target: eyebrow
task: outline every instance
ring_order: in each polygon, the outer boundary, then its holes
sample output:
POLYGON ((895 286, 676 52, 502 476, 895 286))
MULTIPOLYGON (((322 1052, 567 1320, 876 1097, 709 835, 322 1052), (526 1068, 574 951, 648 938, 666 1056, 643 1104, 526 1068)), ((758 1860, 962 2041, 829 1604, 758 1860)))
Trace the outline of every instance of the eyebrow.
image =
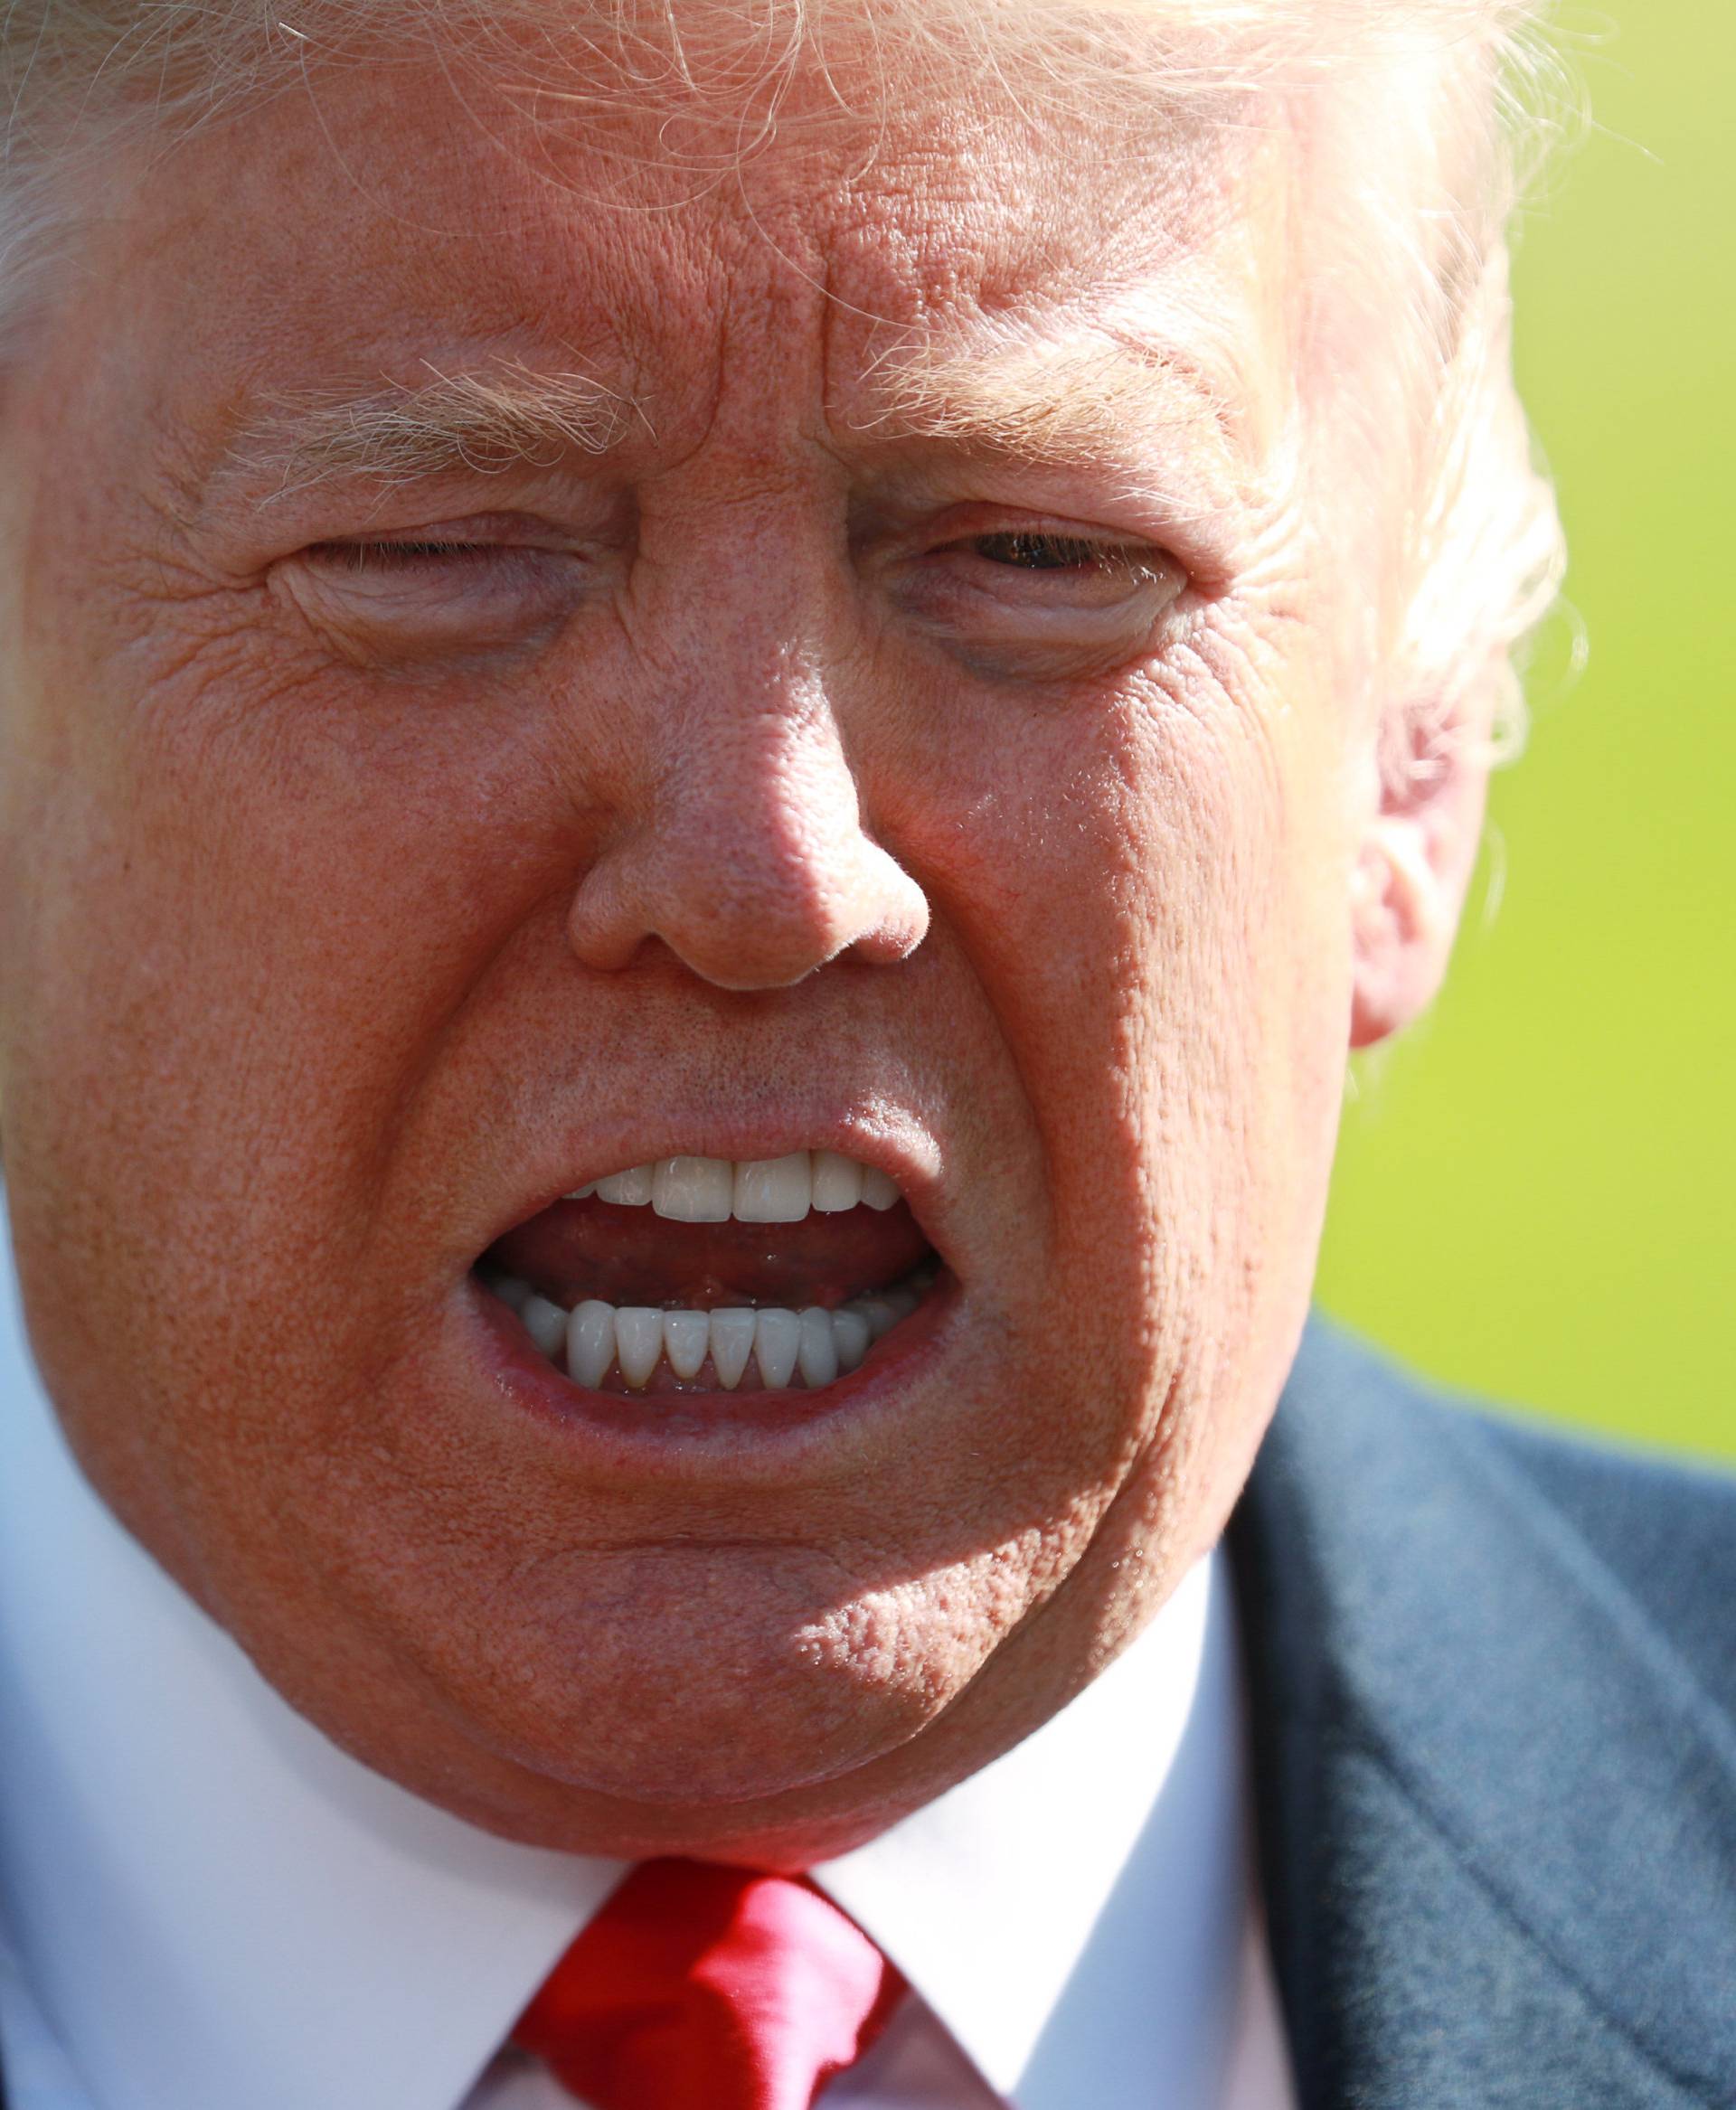
POLYGON ((982 347, 939 347, 890 353, 876 366, 872 383, 883 406, 867 425, 975 447, 1062 462, 1096 460, 1107 453, 1125 451, 1131 436, 1185 427, 1202 432, 1229 461, 1243 456, 1242 436, 1232 393, 1194 363, 1155 348, 1093 335, 1052 340, 1022 338, 982 347))
POLYGON ((460 468, 488 476, 519 466, 552 467, 572 451, 596 457, 609 452, 643 415, 632 401, 584 372, 542 372, 512 361, 476 373, 445 374, 430 367, 430 380, 414 384, 392 382, 357 394, 337 389, 279 393, 235 453, 260 457, 278 474, 277 499, 290 496, 336 478, 354 476, 388 485, 406 484, 460 468))
MULTIPOLYGON (((922 442, 1065 468, 1129 460, 1144 439, 1166 436, 1203 442, 1218 474, 1241 484, 1253 468, 1234 393, 1200 364, 1178 354, 1100 333, 1049 339, 1019 335, 983 344, 898 344, 880 354, 863 379, 863 401, 847 429, 865 441, 922 442)), ((580 372, 542 372, 512 361, 476 372, 430 374, 423 383, 389 382, 358 393, 336 389, 279 393, 231 456, 262 460, 276 474, 278 500, 343 477, 402 485, 458 470, 493 476, 518 466, 552 467, 573 453, 601 458, 637 428, 651 435, 651 422, 635 400, 580 372)))

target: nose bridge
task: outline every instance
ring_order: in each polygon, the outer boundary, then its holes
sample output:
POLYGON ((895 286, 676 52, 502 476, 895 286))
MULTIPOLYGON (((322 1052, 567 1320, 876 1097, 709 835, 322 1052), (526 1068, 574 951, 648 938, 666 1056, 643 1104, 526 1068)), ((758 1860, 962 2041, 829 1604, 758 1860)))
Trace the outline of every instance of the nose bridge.
POLYGON ((665 754, 655 796, 672 821, 700 822, 749 864, 762 859, 793 867, 798 851, 822 861, 827 846, 819 821, 830 826, 834 851, 844 847, 837 837, 861 828, 861 796, 846 748, 839 699, 827 683, 818 650, 813 644, 778 636, 745 653, 696 654, 697 666, 679 715, 679 733, 665 754))
POLYGON ((846 643, 833 649, 788 602, 720 615, 694 606, 646 701, 656 729, 643 751, 656 758, 619 842, 582 881, 570 926, 575 949, 594 966, 619 966, 653 936, 705 979, 732 988, 788 985, 846 951, 882 962, 906 956, 927 929, 927 907, 917 886, 868 833, 841 713, 846 643))
POLYGON ((643 609, 647 653, 658 664, 651 706, 677 735, 662 749, 654 793, 664 802, 688 803, 709 788, 700 758, 708 756, 712 769, 757 771, 765 796, 805 768, 848 783, 839 718, 843 683, 835 678, 849 654, 848 613, 826 560, 827 505, 821 481, 718 440, 680 481, 690 485, 656 523, 657 583, 643 609))

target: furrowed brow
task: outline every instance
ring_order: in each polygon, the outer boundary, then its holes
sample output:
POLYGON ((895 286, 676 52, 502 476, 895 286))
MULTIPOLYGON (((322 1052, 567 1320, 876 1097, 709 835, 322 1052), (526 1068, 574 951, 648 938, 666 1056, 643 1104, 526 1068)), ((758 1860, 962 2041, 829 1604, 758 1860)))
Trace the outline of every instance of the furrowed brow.
POLYGON ((633 404, 589 376, 575 372, 539 373, 517 363, 476 374, 439 374, 418 385, 392 384, 357 395, 331 390, 293 392, 274 398, 269 418, 253 429, 243 450, 278 471, 279 499, 341 477, 395 485, 458 470, 489 476, 524 466, 551 467, 573 452, 599 456, 619 442, 637 415, 633 404))

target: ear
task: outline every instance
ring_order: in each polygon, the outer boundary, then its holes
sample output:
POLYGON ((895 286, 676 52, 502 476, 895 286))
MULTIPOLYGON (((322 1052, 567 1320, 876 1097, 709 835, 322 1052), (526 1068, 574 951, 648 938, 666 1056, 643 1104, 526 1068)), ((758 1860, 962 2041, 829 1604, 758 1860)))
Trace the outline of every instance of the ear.
POLYGON ((1420 741, 1413 732, 1386 761, 1377 810, 1370 817, 1352 881, 1354 973, 1350 1044, 1354 1049, 1373 1045, 1408 1026, 1432 1001, 1445 975, 1475 861, 1484 816, 1488 777, 1488 739, 1462 725, 1420 741))

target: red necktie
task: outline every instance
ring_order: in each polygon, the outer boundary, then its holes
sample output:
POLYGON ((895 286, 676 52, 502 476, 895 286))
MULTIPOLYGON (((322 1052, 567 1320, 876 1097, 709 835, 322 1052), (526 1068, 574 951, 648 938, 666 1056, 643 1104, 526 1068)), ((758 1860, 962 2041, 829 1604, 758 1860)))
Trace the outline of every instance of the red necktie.
POLYGON ((547 2062, 563 2085, 597 2110, 808 2110, 824 2082, 865 2051, 905 1988, 901 1976, 862 1931, 807 1880, 681 1860, 656 1860, 637 1866, 569 1949, 519 2021, 513 2042, 547 2062))

